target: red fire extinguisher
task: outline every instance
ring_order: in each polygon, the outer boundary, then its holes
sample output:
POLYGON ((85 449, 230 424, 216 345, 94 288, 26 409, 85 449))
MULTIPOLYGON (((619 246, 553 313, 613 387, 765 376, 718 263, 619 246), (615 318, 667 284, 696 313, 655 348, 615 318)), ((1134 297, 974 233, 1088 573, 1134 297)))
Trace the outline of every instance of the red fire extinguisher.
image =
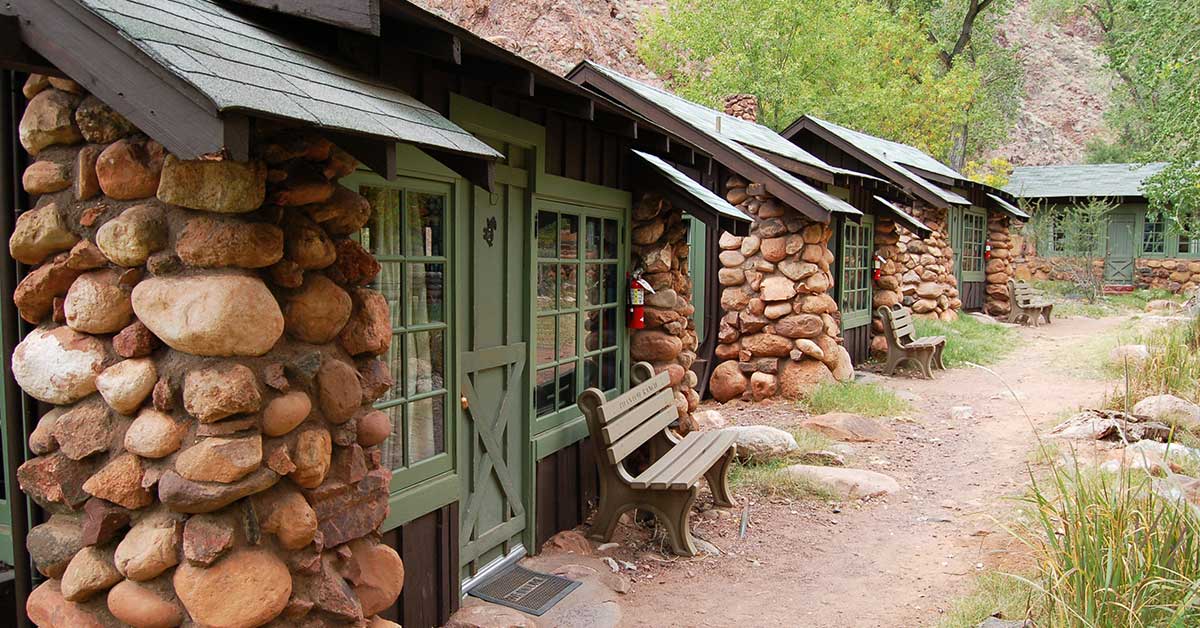
POLYGON ((985 260, 989 260, 992 255, 992 247, 990 243, 985 245, 984 258, 985 260))
POLYGON ((645 329, 645 296, 647 292, 651 293, 655 292, 649 283, 641 276, 643 271, 639 268, 628 276, 629 284, 629 306, 627 320, 628 329, 645 329))
POLYGON ((878 282, 881 278, 882 274, 882 265, 884 261, 882 257, 876 254, 873 261, 873 271, 872 275, 874 281, 878 282))

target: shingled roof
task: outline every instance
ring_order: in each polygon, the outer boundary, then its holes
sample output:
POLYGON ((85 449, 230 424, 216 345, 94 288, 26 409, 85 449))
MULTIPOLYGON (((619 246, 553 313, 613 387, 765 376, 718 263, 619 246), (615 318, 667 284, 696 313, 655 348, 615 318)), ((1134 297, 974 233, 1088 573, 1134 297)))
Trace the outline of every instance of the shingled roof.
POLYGON ((192 85, 220 111, 245 111, 306 123, 325 128, 381 137, 454 152, 485 157, 500 157, 495 150, 406 93, 361 74, 211 0, 75 0, 117 28, 120 34, 174 75, 192 85))
POLYGON ((1050 166, 1028 166, 1016 167, 1005 190, 1016 196, 1030 199, 1144 197, 1143 187, 1145 180, 1162 170, 1167 163, 1152 163, 1144 165, 1135 164, 1054 165, 1050 166))

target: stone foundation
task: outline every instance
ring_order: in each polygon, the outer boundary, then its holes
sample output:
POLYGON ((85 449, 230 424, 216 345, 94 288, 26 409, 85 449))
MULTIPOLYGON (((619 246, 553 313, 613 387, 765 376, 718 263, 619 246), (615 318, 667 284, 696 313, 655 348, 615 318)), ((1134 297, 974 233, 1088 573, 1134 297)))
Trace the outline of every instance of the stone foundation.
POLYGON ((719 281, 722 286, 721 303, 724 314, 720 322, 715 357, 718 362, 709 383, 713 397, 722 402, 737 398, 760 400, 773 397, 799 398, 820 382, 845 381, 854 377, 850 356, 841 344, 837 303, 828 293, 834 283, 830 269, 835 257, 827 246, 833 230, 827 225, 811 221, 768 194, 758 186, 735 177, 726 182, 727 200, 755 218, 750 235, 743 238, 724 233, 721 238, 719 281))
POLYGON ((347 236, 358 231, 371 215, 366 200, 335 182, 355 169, 356 160, 316 134, 279 128, 258 142, 258 160, 178 160, 72 81, 34 76, 24 88, 31 100, 20 124, 20 140, 33 159, 22 181, 37 203, 19 217, 9 245, 13 257, 33 267, 13 294, 20 316, 37 327, 15 348, 12 373, 26 393, 55 407, 41 418, 28 443, 35 455, 18 470, 19 488, 45 508, 50 518, 30 531, 27 545, 37 569, 48 579, 28 597, 28 615, 40 626, 362 626, 395 602, 403 582, 403 566, 394 549, 380 543, 376 532, 387 514, 390 471, 382 465, 379 445, 392 432, 388 416, 370 407, 392 384, 386 363, 378 359, 391 342, 390 314, 384 296, 365 287, 380 269, 372 257, 347 236))
POLYGON ((872 307, 871 352, 875 354, 886 354, 887 346, 882 321, 874 312, 882 307, 893 307, 902 302, 903 273, 907 271, 907 253, 900 250, 901 230, 894 220, 888 217, 877 217, 875 223, 874 243, 875 247, 875 255, 882 259, 879 279, 874 282, 873 301, 872 307))
POLYGON ((988 244, 990 248, 990 255, 986 265, 985 312, 996 317, 1006 317, 1012 309, 1008 293, 1007 282, 1011 278, 1013 270, 1014 244, 1010 235, 1011 219, 1007 214, 991 212, 988 221, 988 244))
POLYGON ((661 197, 647 193, 632 210, 632 267, 641 267, 644 271, 643 277, 656 292, 646 295, 645 329, 630 332, 630 356, 633 361, 647 361, 653 365, 656 372, 669 371, 682 431, 687 432, 696 429, 692 416, 700 401, 696 388, 698 378, 691 368, 697 357, 698 340, 693 319, 694 308, 691 302, 692 280, 688 273, 689 244, 682 211, 661 197))
MULTIPOLYGON (((1165 290, 1175 294, 1189 294, 1200 285, 1200 260, 1186 259, 1138 258, 1135 263, 1134 284, 1136 288, 1149 288, 1165 290)), ((1071 281, 1070 275, 1055 269, 1055 258, 1028 255, 1016 259, 1013 268, 1013 274, 1017 279, 1025 281, 1036 280, 1071 281)), ((1097 260, 1092 265, 1097 278, 1102 277, 1104 270, 1103 260, 1097 260)))

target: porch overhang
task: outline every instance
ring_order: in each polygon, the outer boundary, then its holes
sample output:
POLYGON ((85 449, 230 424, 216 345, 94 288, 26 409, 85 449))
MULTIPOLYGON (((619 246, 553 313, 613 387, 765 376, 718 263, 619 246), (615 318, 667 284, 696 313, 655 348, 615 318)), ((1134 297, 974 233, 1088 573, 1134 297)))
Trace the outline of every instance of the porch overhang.
POLYGON ((988 193, 987 196, 992 203, 991 209, 995 209, 1010 216, 1019 220, 1025 221, 1030 219, 1030 215, 996 194, 988 193))
POLYGON ((630 150, 647 168, 642 170, 638 176, 649 178, 658 183, 665 183, 670 194, 685 212, 697 218, 707 226, 739 236, 749 235, 752 219, 722 198, 685 175, 657 156, 637 150, 630 150))
POLYGON ((899 222, 922 239, 929 237, 932 233, 931 229, 923 223, 911 215, 901 209, 900 207, 878 195, 872 197, 898 222, 899 222))

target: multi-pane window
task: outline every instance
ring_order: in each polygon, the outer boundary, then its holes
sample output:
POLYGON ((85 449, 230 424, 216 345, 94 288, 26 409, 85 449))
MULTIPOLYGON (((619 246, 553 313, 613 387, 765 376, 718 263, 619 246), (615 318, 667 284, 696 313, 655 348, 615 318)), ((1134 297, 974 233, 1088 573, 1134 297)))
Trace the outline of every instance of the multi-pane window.
POLYGON ((537 417, 546 416, 573 406, 580 391, 592 386, 607 391, 617 388, 620 365, 618 338, 621 318, 618 267, 620 252, 620 225, 617 220, 563 210, 542 210, 537 212, 536 233, 537 258, 536 273, 535 404, 537 417))
POLYGON ((394 470, 404 469, 446 452, 446 426, 448 403, 446 359, 448 348, 446 281, 449 268, 446 231, 448 192, 398 187, 361 186, 360 191, 372 205, 372 217, 357 238, 375 256, 383 269, 370 287, 385 295, 391 310, 393 339, 385 356, 395 384, 377 403, 376 407, 389 414, 393 425, 392 435, 381 445, 384 465, 394 470))
POLYGON ((872 223, 865 216, 863 221, 857 224, 847 220, 842 228, 842 254, 841 291, 839 308, 843 316, 843 327, 848 328, 858 327, 869 322, 872 304, 871 281, 872 283, 873 229, 872 223))
POLYGON ((1179 237, 1178 239, 1177 252, 1182 255, 1193 256, 1200 254, 1200 239, 1192 239, 1190 240, 1184 237, 1179 237))
POLYGON ((1166 249, 1166 244, 1165 221, 1161 215, 1146 214, 1144 223, 1141 247, 1141 252, 1146 255, 1159 255, 1164 253, 1166 249))
POLYGON ((961 253, 962 263, 961 268, 964 273, 982 274, 985 269, 985 254, 987 230, 986 223, 986 215, 967 212, 963 214, 963 249, 961 253))

